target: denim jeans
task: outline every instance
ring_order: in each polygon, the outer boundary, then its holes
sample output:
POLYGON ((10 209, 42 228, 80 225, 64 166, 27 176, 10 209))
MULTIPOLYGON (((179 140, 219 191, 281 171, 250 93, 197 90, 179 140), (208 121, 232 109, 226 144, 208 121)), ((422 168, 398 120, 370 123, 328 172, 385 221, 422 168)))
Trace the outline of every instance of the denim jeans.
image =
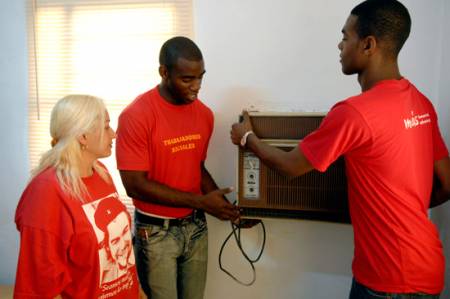
POLYGON ((135 246, 136 264, 139 278, 142 288, 149 299, 202 299, 204 294, 205 289, 208 254, 208 241, 206 220, 202 219, 195 219, 194 221, 180 226, 160 226, 135 222, 135 246))
POLYGON ((439 295, 434 295, 419 293, 391 293, 379 292, 371 289, 359 283, 354 279, 353 280, 352 285, 350 293, 349 299, 439 299, 439 295))

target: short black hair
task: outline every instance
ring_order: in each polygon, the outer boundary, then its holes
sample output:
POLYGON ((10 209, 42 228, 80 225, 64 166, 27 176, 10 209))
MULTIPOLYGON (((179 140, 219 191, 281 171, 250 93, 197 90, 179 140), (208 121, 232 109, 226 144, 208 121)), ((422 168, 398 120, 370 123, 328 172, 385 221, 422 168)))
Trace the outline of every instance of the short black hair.
POLYGON ((199 61, 203 59, 202 53, 197 45, 190 39, 186 37, 181 36, 177 36, 170 39, 165 42, 162 46, 160 52, 159 61, 160 65, 165 65, 170 71, 177 62, 178 58, 182 58, 193 61, 199 61))
POLYGON ((407 9, 403 4, 396 0, 366 0, 352 9, 351 15, 357 16, 356 30, 360 38, 364 38, 371 35, 380 40, 387 42, 388 49, 396 58, 400 51, 409 36, 411 29, 411 18, 407 9))

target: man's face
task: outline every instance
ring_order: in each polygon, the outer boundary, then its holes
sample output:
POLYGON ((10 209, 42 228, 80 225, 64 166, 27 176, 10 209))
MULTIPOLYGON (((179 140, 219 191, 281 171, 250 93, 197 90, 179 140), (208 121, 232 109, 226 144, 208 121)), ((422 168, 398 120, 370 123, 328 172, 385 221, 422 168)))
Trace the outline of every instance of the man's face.
POLYGON ((177 62, 170 71, 167 71, 167 75, 166 82, 168 90, 170 93, 173 101, 177 104, 188 104, 197 99, 199 91, 201 87, 202 80, 205 73, 204 64, 203 60, 193 61, 182 58, 178 58, 177 62))
POLYGON ((356 31, 357 17, 353 15, 350 15, 347 20, 342 30, 343 36, 341 42, 337 45, 340 51, 340 55, 342 68, 342 72, 347 75, 358 73, 363 69, 365 56, 364 55, 364 45, 363 40, 360 39, 356 31))
POLYGON ((108 224, 107 228, 109 235, 109 246, 111 254, 113 258, 117 263, 120 269, 126 269, 128 263, 128 259, 131 254, 132 246, 131 238, 129 221, 127 216, 125 212, 121 212, 112 222, 108 224))

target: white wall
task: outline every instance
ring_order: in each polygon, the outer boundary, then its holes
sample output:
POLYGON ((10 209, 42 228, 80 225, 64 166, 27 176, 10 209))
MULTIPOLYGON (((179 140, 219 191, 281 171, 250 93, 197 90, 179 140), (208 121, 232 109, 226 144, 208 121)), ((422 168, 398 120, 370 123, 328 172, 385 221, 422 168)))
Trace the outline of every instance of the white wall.
MULTIPOLYGON (((355 76, 345 77, 340 72, 338 44, 341 37, 340 31, 351 8, 359 2, 353 0, 331 1, 288 0, 280 1, 258 0, 194 0, 195 28, 196 40, 204 52, 207 71, 201 97, 216 113, 216 125, 207 163, 208 168, 221 186, 234 186, 236 178, 236 149, 229 141, 229 127, 243 108, 253 106, 260 109, 296 111, 327 111, 333 103, 359 91, 355 76)), ((351 226, 338 224, 296 220, 266 220, 267 240, 266 249, 260 262, 256 264, 257 281, 250 287, 241 287, 218 269, 217 257, 221 244, 231 229, 227 224, 209 217, 210 233, 210 256, 206 298, 268 298, 347 298, 351 279, 351 261, 353 250, 351 226)), ((25 13, 24 0, 0 0, 0 121, 2 146, 0 150, 1 163, 0 184, 3 196, 0 202, 0 283, 13 283, 19 238, 13 224, 14 208, 27 179, 27 135, 26 131, 27 65, 25 13)), ((449 87, 448 82, 450 61, 442 54, 450 50, 449 30, 449 4, 444 0, 427 1, 411 0, 405 2, 413 17, 413 32, 400 58, 402 72, 429 96, 438 108, 441 120, 446 120, 444 134, 449 137, 449 87)), ((248 281, 251 277, 251 269, 237 252, 235 244, 231 244, 224 253, 224 265, 241 278, 248 281)), ((261 241, 261 232, 258 228, 243 233, 244 246, 254 256, 261 241)), ((441 221, 441 232, 448 234, 448 209, 446 214, 436 216, 437 222, 441 221)), ((450 245, 448 241, 445 248, 449 252, 450 245)))
POLYGON ((0 0, 0 107, 0 163, 1 167, 0 180, 0 283, 10 283, 14 280, 18 248, 18 236, 14 223, 14 213, 17 201, 28 178, 27 164, 28 160, 27 147, 27 97, 28 93, 27 82, 27 58, 26 39, 25 0, 0 0))

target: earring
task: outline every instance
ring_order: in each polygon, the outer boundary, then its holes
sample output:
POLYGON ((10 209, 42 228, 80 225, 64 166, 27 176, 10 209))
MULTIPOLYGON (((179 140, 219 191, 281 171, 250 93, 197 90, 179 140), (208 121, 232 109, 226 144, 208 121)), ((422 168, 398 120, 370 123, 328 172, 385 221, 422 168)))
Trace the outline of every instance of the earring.
POLYGON ((51 141, 51 147, 53 147, 57 144, 58 140, 55 138, 54 137, 51 141))
POLYGON ((81 150, 83 151, 87 149, 87 145, 81 144, 81 150))

